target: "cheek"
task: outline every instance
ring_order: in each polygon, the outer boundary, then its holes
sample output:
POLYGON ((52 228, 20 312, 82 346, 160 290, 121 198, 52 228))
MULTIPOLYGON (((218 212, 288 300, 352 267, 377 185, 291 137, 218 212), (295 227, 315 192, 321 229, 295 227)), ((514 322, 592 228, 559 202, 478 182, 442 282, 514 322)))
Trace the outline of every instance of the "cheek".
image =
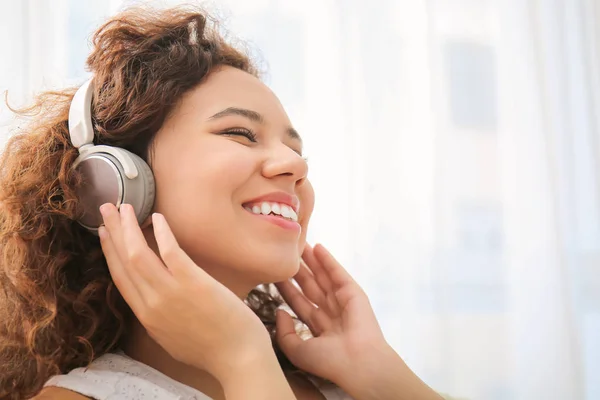
POLYGON ((285 235, 272 236, 272 228, 256 224, 245 213, 240 203, 253 185, 260 181, 260 160, 250 149, 235 143, 225 143, 219 142, 190 147, 172 155, 169 159, 162 153, 162 159, 156 156, 155 172, 157 191, 155 211, 164 214, 180 245, 200 266, 225 266, 254 273, 266 281, 276 281, 286 279, 295 273, 298 258, 303 250, 308 222, 314 205, 314 194, 309 182, 298 188, 297 194, 301 202, 301 216, 302 233, 299 237, 286 239, 285 235))
POLYGON ((242 152, 229 151, 209 151, 205 148, 203 152, 189 150, 166 162, 161 163, 157 161, 155 172, 157 190, 156 211, 164 214, 170 224, 198 225, 227 223, 227 214, 231 214, 235 192, 251 177, 254 169, 253 160, 242 152))

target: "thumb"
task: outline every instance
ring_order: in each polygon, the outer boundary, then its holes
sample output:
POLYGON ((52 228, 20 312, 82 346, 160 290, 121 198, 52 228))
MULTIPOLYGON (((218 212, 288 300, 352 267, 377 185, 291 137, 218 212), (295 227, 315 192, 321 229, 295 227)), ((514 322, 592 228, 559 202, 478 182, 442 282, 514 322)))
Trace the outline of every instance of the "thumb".
POLYGON ((301 367, 297 363, 300 354, 299 349, 304 342, 298 335, 295 329, 294 322, 289 313, 283 310, 277 310, 276 315, 276 339, 280 348, 294 365, 301 367))

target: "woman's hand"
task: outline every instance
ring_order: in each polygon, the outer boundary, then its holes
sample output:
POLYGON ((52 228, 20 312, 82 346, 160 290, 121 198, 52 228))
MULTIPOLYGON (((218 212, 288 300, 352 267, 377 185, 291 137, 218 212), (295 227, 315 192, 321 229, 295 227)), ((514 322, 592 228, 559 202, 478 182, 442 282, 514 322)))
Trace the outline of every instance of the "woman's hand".
POLYGON ((296 333, 292 318, 284 311, 277 311, 277 340, 282 350, 293 364, 306 371, 334 382, 356 399, 441 399, 414 374, 386 342, 366 294, 345 270, 323 246, 318 245, 313 249, 307 245, 303 253, 303 262, 295 278, 301 290, 289 281, 278 283, 277 287, 287 303, 297 315, 310 329, 314 337, 303 341, 296 333))
POLYGON ((261 321, 241 299, 195 264, 179 246, 163 216, 159 214, 153 214, 153 226, 160 257, 148 246, 131 206, 126 204, 122 205, 119 212, 114 205, 107 204, 100 207, 106 225, 99 232, 102 247, 111 275, 116 286, 150 336, 177 360, 209 372, 219 380, 225 379, 232 370, 241 366, 265 365, 265 357, 276 361, 268 333, 261 321))
POLYGON ((309 372, 335 382, 346 376, 351 376, 357 365, 357 360, 372 352, 388 347, 365 292, 360 287, 324 247, 318 244, 313 250, 308 244, 302 255, 303 261, 297 274, 294 278, 302 290, 299 290, 290 280, 275 284, 287 303, 312 332, 314 338, 304 340, 297 335, 290 315, 283 311, 278 311, 277 320, 277 339, 280 346, 293 364, 309 372))

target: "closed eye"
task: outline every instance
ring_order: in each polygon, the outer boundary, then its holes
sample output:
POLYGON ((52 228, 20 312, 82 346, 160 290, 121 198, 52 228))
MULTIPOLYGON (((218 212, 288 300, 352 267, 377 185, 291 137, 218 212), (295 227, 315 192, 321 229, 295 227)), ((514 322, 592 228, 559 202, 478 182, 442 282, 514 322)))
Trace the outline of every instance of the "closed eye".
POLYGON ((250 141, 254 143, 257 142, 257 138, 255 133, 248 129, 244 128, 234 128, 221 132, 222 135, 237 136, 244 136, 250 141))

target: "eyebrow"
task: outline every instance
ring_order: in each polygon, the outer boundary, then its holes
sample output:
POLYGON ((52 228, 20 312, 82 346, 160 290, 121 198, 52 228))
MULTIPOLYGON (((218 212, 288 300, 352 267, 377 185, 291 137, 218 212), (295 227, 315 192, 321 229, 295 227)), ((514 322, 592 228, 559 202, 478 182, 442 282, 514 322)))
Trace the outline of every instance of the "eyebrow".
MULTIPOLYGON (((254 122, 261 124, 265 123, 264 117, 259 113, 255 111, 247 109, 235 107, 229 107, 213 115, 208 119, 213 120, 226 117, 235 115, 244 117, 254 122)), ((294 128, 290 127, 287 130, 287 135, 291 138, 302 142, 301 136, 299 134, 294 128)))

